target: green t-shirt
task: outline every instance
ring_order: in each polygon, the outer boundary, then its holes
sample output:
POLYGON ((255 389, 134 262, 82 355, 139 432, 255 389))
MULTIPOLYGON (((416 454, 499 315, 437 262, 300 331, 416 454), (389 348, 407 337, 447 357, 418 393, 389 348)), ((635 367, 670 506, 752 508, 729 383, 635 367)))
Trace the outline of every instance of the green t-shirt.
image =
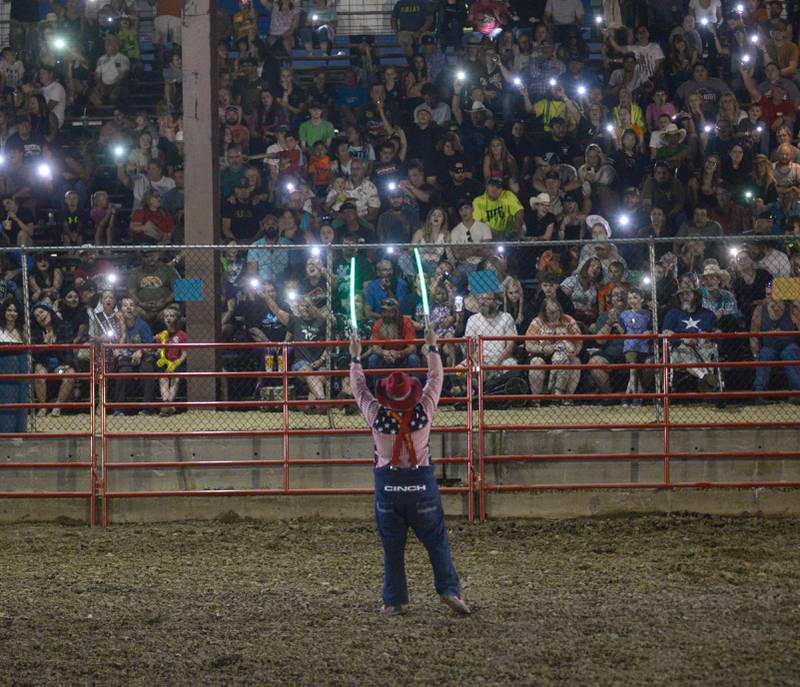
POLYGON ((334 128, 331 122, 323 119, 316 125, 309 119, 301 124, 299 128, 299 138, 306 146, 309 150, 318 140, 326 141, 334 137, 334 128))

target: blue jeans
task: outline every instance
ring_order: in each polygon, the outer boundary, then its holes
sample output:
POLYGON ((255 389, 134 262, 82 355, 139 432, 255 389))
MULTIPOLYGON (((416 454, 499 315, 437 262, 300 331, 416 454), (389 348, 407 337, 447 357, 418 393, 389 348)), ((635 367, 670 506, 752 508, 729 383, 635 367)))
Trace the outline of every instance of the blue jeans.
POLYGON ((404 562, 404 557, 408 528, 411 527, 426 549, 433 569, 436 592, 440 595, 460 595, 460 581, 452 561, 443 511, 433 466, 405 469, 378 468, 374 469, 375 487, 375 509, 377 526, 384 549, 384 575, 383 598, 385 604, 395 606, 408 603, 409 599, 404 562))
MULTIPOLYGON (((764 346, 760 348, 757 358, 760 361, 800 361, 800 346, 793 342, 786 345, 781 349, 764 346)), ((762 391, 767 388, 771 375, 772 367, 760 367, 756 369, 754 385, 754 391, 762 391)), ((794 365, 795 366, 787 365, 784 369, 788 378, 789 384, 791 390, 800 390, 800 366, 794 365)))

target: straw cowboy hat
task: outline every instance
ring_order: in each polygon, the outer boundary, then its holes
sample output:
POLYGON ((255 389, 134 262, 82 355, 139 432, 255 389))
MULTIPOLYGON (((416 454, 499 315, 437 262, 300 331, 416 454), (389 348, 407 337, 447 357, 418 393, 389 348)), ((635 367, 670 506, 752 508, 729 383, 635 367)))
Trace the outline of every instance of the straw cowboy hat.
POLYGON ((381 405, 391 410, 404 411, 413 409, 419 401, 422 394, 422 387, 420 381, 402 372, 393 372, 387 377, 378 381, 376 385, 376 398, 381 405))
POLYGON ((687 133, 685 129, 679 127, 674 123, 669 123, 663 131, 655 132, 656 136, 660 143, 664 144, 667 143, 666 138, 669 136, 678 135, 678 143, 683 142, 687 133))
POLYGON ((536 205, 551 205, 551 199, 548 193, 543 192, 533 197, 529 200, 530 207, 535 210, 536 205))

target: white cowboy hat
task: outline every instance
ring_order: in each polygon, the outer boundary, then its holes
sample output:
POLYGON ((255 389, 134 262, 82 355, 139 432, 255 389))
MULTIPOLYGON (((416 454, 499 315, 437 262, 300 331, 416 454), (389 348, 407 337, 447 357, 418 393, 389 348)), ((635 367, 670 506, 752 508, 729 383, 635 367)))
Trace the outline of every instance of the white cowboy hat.
POLYGON ((549 193, 542 192, 535 196, 530 198, 529 203, 531 208, 535 210, 535 205, 551 205, 551 199, 549 193))
POLYGON ((611 238, 612 232, 609 222, 601 216, 596 214, 586 216, 586 223, 587 227, 591 230, 596 224, 601 224, 605 228, 608 238, 611 238))

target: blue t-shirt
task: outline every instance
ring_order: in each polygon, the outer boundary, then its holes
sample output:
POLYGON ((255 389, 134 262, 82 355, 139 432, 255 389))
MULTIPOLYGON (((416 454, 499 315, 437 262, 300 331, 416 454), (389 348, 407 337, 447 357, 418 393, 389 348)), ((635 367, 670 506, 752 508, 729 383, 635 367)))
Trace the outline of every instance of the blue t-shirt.
MULTIPOLYGON (((370 305, 374 312, 379 312, 382 303, 390 295, 382 288, 380 279, 376 279, 369 283, 365 290, 365 303, 370 305)), ((400 303, 408 292, 408 287, 405 281, 398 277, 395 282, 395 291, 394 296, 400 303)))
MULTIPOLYGON (((652 314, 647 310, 643 309, 641 310, 626 310, 621 313, 619 318, 626 334, 641 334, 652 329, 652 314)), ((650 342, 645 339, 626 339, 624 342, 623 352, 629 352, 650 353, 650 342)))
POLYGON ((134 344, 139 343, 144 344, 149 343, 153 343, 153 335, 152 330, 146 322, 140 319, 136 319, 132 327, 126 328, 126 342, 134 344))
POLYGON ((662 324, 662 329, 672 331, 678 333, 689 333, 710 332, 718 328, 717 318, 713 312, 704 308, 698 308, 693 313, 688 313, 682 309, 678 308, 674 308, 668 311, 662 324))
POLYGON ((368 91, 362 86, 357 85, 352 87, 343 86, 339 87, 336 102, 338 106, 346 106, 352 109, 358 109, 367 103, 368 99, 368 91))

